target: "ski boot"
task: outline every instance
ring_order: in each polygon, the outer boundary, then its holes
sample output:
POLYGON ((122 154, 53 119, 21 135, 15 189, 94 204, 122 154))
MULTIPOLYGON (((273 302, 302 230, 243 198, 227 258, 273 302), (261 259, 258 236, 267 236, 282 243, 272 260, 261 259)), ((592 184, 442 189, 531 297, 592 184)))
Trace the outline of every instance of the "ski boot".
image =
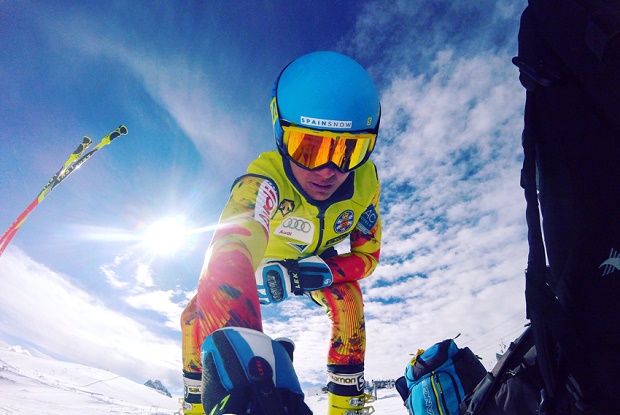
POLYGON ((184 387, 184 398, 180 399, 182 406, 182 415, 205 415, 201 399, 202 384, 201 373, 184 373, 183 377, 184 387))
POLYGON ((355 396, 341 396, 328 392, 328 415, 357 415, 361 414, 366 415, 374 414, 374 407, 365 405, 375 401, 375 399, 372 395, 366 394, 355 396))
POLYGON ((363 365, 328 365, 328 408, 327 415, 369 415, 375 412, 373 406, 366 406, 367 403, 375 402, 375 398, 371 395, 364 393, 364 389, 365 383, 364 378, 363 365))

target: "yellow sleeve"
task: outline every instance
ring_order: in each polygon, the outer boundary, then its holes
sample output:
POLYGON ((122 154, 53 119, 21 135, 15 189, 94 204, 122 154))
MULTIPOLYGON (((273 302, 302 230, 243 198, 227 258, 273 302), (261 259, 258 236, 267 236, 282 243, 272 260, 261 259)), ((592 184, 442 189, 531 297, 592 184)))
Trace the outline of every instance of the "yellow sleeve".
POLYGON ((197 303, 199 322, 197 338, 201 341, 213 331, 226 326, 234 326, 262 330, 262 322, 254 272, 264 255, 268 241, 270 220, 278 204, 278 196, 277 189, 271 180, 252 176, 244 176, 235 183, 226 206, 223 211, 208 251, 198 284, 197 303))
POLYGON ((211 250, 226 249, 226 245, 244 246, 247 257, 251 263, 253 270, 257 268, 264 256, 269 238, 269 224, 278 204, 278 192, 276 186, 271 180, 261 177, 247 175, 240 178, 233 186, 230 197, 221 215, 211 246, 211 250))

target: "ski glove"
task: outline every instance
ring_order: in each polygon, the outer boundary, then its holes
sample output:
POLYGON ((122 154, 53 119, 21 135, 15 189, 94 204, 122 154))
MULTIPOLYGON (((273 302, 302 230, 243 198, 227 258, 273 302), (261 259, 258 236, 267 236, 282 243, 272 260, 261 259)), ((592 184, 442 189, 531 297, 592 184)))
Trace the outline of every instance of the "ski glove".
POLYGON ((312 415, 312 412, 304 402, 304 396, 289 355, 282 345, 261 332, 245 328, 227 327, 214 331, 203 343, 201 351, 202 371, 202 402, 206 414, 212 415, 235 414, 270 415, 312 415))
POLYGON ((259 298, 261 304, 268 304, 280 302, 289 297, 291 293, 297 295, 302 295, 304 292, 316 290, 331 285, 333 278, 331 271, 327 264, 319 256, 310 256, 305 258, 297 260, 287 259, 283 260, 273 259, 266 259, 262 261, 255 273, 259 298))

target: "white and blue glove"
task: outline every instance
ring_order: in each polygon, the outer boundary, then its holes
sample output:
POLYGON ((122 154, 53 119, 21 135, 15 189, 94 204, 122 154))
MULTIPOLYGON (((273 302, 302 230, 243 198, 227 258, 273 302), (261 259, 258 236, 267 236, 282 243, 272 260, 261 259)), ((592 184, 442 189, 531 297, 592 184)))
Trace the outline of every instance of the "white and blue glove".
POLYGON ((227 327, 215 331, 205 339, 201 349, 202 375, 202 403, 206 413, 215 415, 238 414, 275 415, 312 415, 312 412, 304 402, 304 396, 290 357, 281 343, 258 331, 239 327, 227 327))
POLYGON ((262 261, 255 273, 259 298, 261 304, 268 304, 281 302, 292 294, 301 295, 308 291, 312 291, 329 286, 333 281, 333 276, 329 267, 319 256, 310 256, 305 258, 296 260, 288 259, 281 260, 275 259, 266 259, 262 261))

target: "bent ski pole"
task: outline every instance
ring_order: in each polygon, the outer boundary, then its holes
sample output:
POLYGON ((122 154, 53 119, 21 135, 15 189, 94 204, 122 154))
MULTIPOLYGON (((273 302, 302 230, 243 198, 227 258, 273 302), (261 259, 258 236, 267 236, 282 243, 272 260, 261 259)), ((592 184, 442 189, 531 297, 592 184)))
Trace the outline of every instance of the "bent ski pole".
POLYGON ((29 215, 55 187, 83 164, 99 149, 109 144, 119 136, 127 134, 128 130, 123 124, 115 130, 106 135, 92 150, 85 154, 82 153, 91 145, 92 141, 90 138, 85 136, 80 144, 63 165, 47 183, 38 195, 22 213, 16 219, 0 238, 0 257, 18 230, 29 215))

